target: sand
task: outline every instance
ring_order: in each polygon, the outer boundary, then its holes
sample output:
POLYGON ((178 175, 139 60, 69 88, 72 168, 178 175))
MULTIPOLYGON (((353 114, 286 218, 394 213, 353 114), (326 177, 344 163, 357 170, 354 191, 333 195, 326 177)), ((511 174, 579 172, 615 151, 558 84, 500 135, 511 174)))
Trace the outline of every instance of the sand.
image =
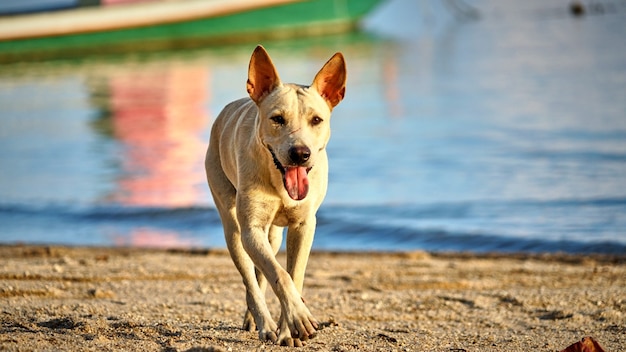
MULTIPOLYGON (((626 345, 626 257, 555 255, 491 255, 408 253, 316 253, 312 254, 308 268, 304 295, 309 308, 321 323, 319 333, 300 351, 559 351, 586 336, 592 336, 608 351, 623 351, 626 345)), ((0 350, 17 351, 282 351, 294 349, 259 341, 256 333, 240 330, 244 309, 244 287, 227 253, 222 250, 166 250, 29 246, 0 246, 0 350)), ((269 290, 268 296, 273 314, 279 315, 279 305, 269 290)))

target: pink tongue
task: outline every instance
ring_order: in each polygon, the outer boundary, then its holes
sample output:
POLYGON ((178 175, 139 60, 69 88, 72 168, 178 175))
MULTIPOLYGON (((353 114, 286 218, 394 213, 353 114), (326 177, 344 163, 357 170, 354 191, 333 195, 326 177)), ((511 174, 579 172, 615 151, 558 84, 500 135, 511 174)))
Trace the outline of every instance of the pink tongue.
POLYGON ((290 197, 295 200, 301 200, 305 198, 308 192, 309 184, 309 180, 308 182, 306 167, 286 167, 285 170, 284 181, 285 187, 290 197))

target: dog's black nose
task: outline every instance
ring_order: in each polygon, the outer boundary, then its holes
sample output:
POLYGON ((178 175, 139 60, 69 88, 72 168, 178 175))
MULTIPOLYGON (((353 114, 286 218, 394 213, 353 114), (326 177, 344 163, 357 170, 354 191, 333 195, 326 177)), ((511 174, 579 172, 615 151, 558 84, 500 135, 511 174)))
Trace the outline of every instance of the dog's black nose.
POLYGON ((309 148, 305 146, 294 146, 289 149, 289 156, 291 160, 294 164, 299 165, 303 164, 310 158, 311 154, 311 152, 309 148))

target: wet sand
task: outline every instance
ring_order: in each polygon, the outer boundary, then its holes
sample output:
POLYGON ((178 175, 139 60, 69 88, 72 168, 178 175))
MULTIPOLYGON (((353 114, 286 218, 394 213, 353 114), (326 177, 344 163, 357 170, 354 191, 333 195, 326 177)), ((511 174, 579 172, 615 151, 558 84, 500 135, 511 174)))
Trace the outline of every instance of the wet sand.
MULTIPOLYGON (((304 295, 310 309, 321 323, 320 331, 301 351, 560 351, 585 336, 592 336, 608 351, 621 351, 626 344, 626 256, 516 255, 431 254, 422 252, 400 253, 337 253, 315 252, 309 262, 304 295)), ((0 350, 19 351, 41 350, 106 351, 283 351, 287 349, 258 341, 256 333, 240 330, 245 303, 243 284, 226 251, 220 250, 166 250, 29 246, 0 246, 0 350)), ((272 293, 268 292, 272 312, 277 316, 280 308, 272 293)))

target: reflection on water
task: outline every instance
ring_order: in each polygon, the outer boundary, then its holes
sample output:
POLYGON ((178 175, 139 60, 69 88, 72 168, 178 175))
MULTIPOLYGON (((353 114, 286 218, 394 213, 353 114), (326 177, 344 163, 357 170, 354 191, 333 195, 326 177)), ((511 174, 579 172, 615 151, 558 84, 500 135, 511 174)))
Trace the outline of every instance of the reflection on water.
POLYGON ((99 86, 93 87, 92 94, 105 98, 103 110, 94 126, 119 142, 121 150, 116 188, 108 197, 108 201, 133 206, 166 206, 173 207, 190 206, 200 201, 196 185, 205 181, 204 173, 198 166, 204 155, 205 141, 200 139, 199 132, 206 128, 209 119, 204 110, 210 96, 208 90, 209 73, 207 66, 193 65, 148 65, 143 67, 118 70, 100 78, 99 86))
MULTIPOLYGON (((207 66, 201 65, 165 64, 149 65, 115 70, 91 80, 90 91, 93 99, 101 110, 93 125, 102 135, 112 138, 119 143, 120 153, 114 157, 119 169, 115 171, 115 186, 103 201, 130 206, 155 207, 184 207, 196 205, 205 194, 198 191, 198 185, 205 181, 204 173, 199 165, 204 156, 205 141, 200 138, 200 133, 210 121, 204 109, 210 98, 208 81, 210 77, 207 66)), ((197 240, 182 238, 178 232, 140 227, 123 234, 110 234, 115 245, 149 247, 188 247, 200 244, 197 240)))
POLYGON ((130 233, 122 233, 115 235, 111 235, 112 241, 115 246, 119 246, 128 247, 126 246, 149 248, 189 248, 201 246, 201 243, 198 239, 182 237, 179 231, 171 231, 157 230, 145 228, 137 228, 131 230, 130 233))
MULTIPOLYGON (((331 141, 329 145, 330 175, 328 196, 321 210, 315 247, 330 249, 382 249, 584 251, 620 252, 626 249, 626 118, 626 48, 618 45, 626 35, 626 11, 574 20, 558 10, 559 2, 475 1, 482 14, 479 21, 458 20, 438 3, 397 0, 386 3, 368 19, 365 31, 348 35, 265 43, 285 82, 309 83, 319 68, 336 51, 344 52, 349 66, 346 99, 334 110, 331 141)), ((212 118, 229 102, 244 96, 247 65, 254 43, 242 45, 79 62, 34 63, 0 68, 0 233, 3 241, 166 246, 224 246, 222 231, 204 178, 203 161, 212 118)))

